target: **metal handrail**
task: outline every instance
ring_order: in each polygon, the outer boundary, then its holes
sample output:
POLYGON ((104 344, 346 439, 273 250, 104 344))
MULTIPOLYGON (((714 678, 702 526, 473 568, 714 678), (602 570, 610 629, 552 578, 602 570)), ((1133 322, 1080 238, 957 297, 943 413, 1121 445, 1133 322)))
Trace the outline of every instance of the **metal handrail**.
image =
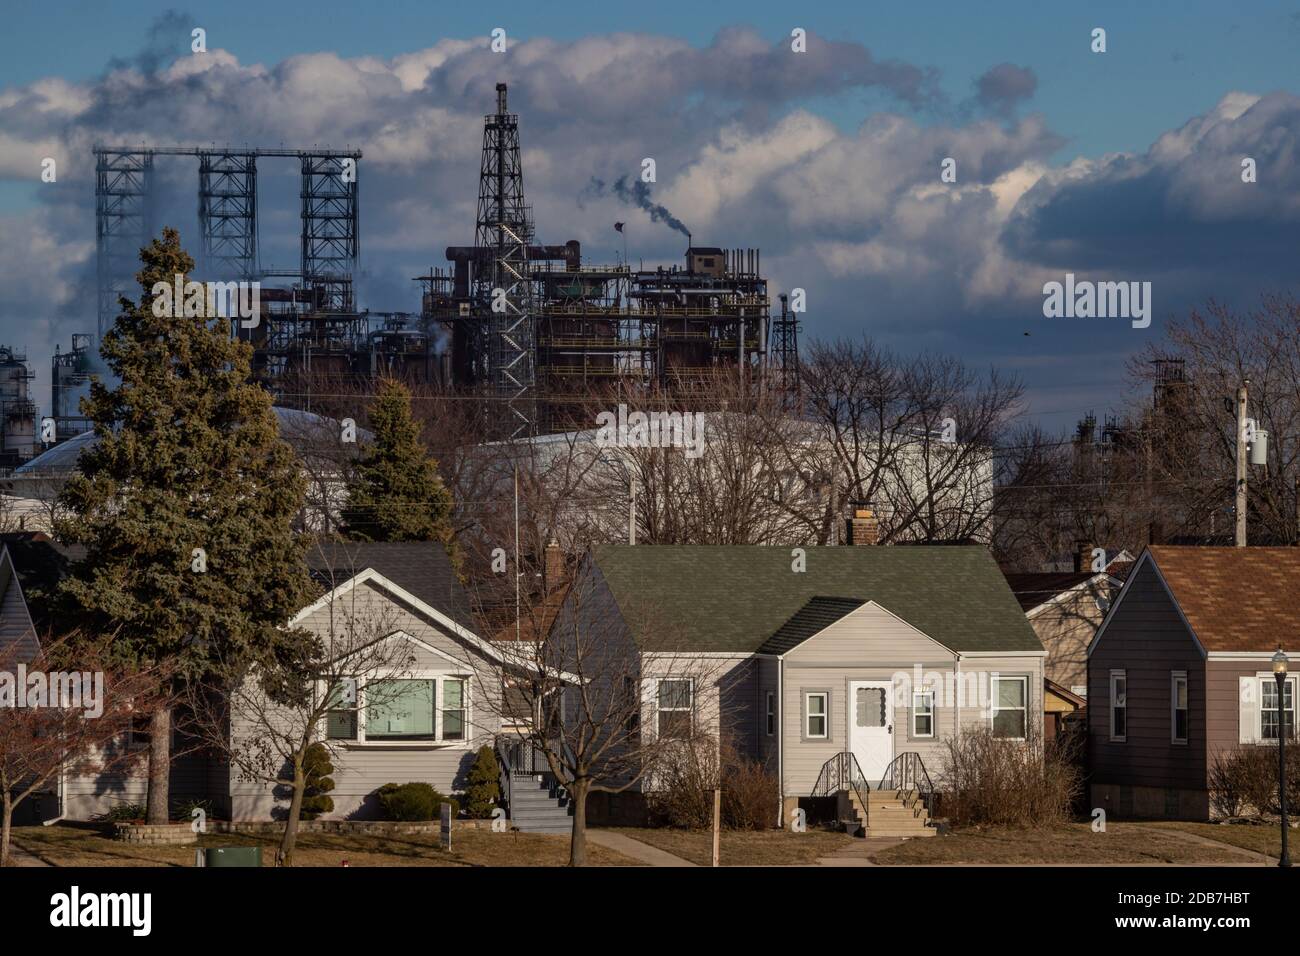
POLYGON ((512 776, 508 753, 501 737, 496 737, 495 746, 499 770, 499 787, 506 803, 510 817, 513 821, 512 776))
POLYGON ((869 824, 869 798, 870 786, 858 763, 854 754, 850 751, 843 751, 835 755, 823 765, 811 794, 814 798, 831 796, 842 790, 852 790, 858 797, 864 817, 862 824, 865 829, 869 824))
MULTIPOLYGON (((890 763, 881 779, 878 790, 887 789, 886 782, 890 782, 888 789, 915 791, 928 812, 932 809, 931 805, 934 789, 919 752, 912 751, 899 754, 890 763), (923 781, 925 786, 920 786, 923 781)), ((910 808, 914 805, 916 797, 905 800, 904 805, 910 808)))

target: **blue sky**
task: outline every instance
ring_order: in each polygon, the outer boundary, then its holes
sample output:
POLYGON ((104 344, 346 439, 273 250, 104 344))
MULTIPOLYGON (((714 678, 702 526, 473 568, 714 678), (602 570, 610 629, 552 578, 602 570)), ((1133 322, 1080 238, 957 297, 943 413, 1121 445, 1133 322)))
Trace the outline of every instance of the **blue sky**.
MULTIPOLYGON (((1021 374, 1030 388, 1030 414, 1053 427, 1116 409, 1125 386, 1124 360, 1160 332, 1160 324, 1213 296, 1247 308, 1263 293, 1293 289, 1299 208, 1300 5, 1259 2, 1243 13, 1225 3, 773 3, 501 3, 477 5, 426 2, 274 3, 227 0, 219 4, 10 2, 0 54, 0 341, 29 348, 41 403, 53 345, 87 326, 84 287, 93 268, 93 201, 86 161, 89 142, 132 135, 164 142, 356 143, 363 147, 362 242, 366 306, 397 311, 418 308, 408 277, 439 261, 442 246, 471 240, 478 132, 494 79, 507 78, 522 119, 527 185, 546 242, 578 237, 597 258, 613 254, 608 222, 629 218, 635 257, 674 261, 678 237, 589 189, 655 154, 662 170, 654 193, 714 244, 760 246, 776 287, 809 289, 808 336, 871 334, 898 351, 941 350, 1021 374), (1153 280, 1158 321, 1142 336, 1120 324, 1044 324, 1034 291, 1044 277, 1092 270, 1098 278, 1153 280), (796 25, 812 34, 807 75, 797 74, 782 54, 796 25), (934 190, 939 157, 958 157, 961 189, 934 190), (38 183, 36 161, 52 150, 63 164, 57 189, 38 183), (1259 188, 1243 190, 1235 175, 1242 154, 1260 159, 1259 188), (184 26, 207 30, 208 59, 190 57, 184 26), (491 28, 506 28, 513 50, 502 59, 485 50, 491 28), (1020 92, 979 97, 976 83, 1002 75, 1020 92), (1089 51, 1090 30, 1107 29, 1107 53, 1089 51)), ((293 239, 292 179, 267 167, 262 220, 269 255, 281 231, 293 239)), ((179 225, 192 215, 193 170, 177 170, 172 183, 179 225)))

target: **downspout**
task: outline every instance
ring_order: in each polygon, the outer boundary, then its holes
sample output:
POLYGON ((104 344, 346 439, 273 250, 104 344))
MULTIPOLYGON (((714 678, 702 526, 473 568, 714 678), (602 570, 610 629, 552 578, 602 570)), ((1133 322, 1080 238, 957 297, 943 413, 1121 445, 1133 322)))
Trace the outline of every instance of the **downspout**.
POLYGON ((777 660, 778 674, 776 700, 777 732, 777 754, 779 799, 778 814, 778 826, 783 829, 787 827, 784 804, 785 796, 783 750, 785 730, 783 715, 783 681, 784 655, 778 655, 777 660))
POLYGON ((960 652, 954 652, 955 683, 954 720, 954 739, 956 744, 960 746, 960 716, 962 691, 961 670, 961 656, 960 652))
POLYGON ((65 788, 66 762, 60 764, 60 768, 57 776, 56 793, 56 799, 57 815, 49 820, 42 821, 42 826, 52 826, 60 823, 66 818, 66 810, 65 803, 66 799, 65 788))

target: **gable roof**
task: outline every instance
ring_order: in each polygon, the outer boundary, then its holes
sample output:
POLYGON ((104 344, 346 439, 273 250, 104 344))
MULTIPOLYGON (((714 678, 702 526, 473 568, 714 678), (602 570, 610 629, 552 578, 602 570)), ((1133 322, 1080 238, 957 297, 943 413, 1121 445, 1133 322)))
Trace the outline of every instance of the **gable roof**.
POLYGON ((1007 583, 1023 610, 1029 611, 1059 595, 1089 581, 1099 574, 1088 571, 1086 572, 1047 572, 1005 573, 1007 583))
POLYGON ((439 611, 466 629, 473 630, 474 626, 469 601, 444 548, 438 543, 414 542, 319 542, 307 549, 306 561, 314 580, 327 592, 369 568, 439 611))
POLYGON ((782 654, 792 649, 826 628, 836 623, 866 603, 863 599, 827 597, 818 596, 811 599, 758 648, 759 653, 782 654))
POLYGON ((1300 589, 1300 547, 1211 547, 1152 545, 1146 549, 1197 640, 1207 652, 1222 651, 1272 652, 1280 645, 1295 649, 1298 635, 1296 602, 1300 589))
MULTIPOLYGON (((790 547, 674 545, 602 545, 592 550, 592 559, 631 627, 650 621, 670 651, 755 653, 813 599, 832 595, 864 603, 871 600, 940 643, 958 652, 1039 651, 1044 650, 988 550, 978 546, 869 546, 805 547, 805 571, 793 571, 790 547)), ((816 614, 835 612, 823 602, 794 627, 810 627, 816 614)))

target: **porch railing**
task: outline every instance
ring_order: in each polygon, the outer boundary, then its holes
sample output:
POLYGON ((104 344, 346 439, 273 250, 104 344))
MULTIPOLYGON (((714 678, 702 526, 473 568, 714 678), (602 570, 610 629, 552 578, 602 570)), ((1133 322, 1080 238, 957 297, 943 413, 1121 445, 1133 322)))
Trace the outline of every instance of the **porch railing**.
POLYGON ((928 812, 933 812, 933 802, 934 788, 919 752, 905 752, 897 755, 886 770, 877 789, 893 789, 905 792, 909 795, 904 798, 904 805, 911 808, 919 798, 928 812))
POLYGON ((842 791, 856 793, 863 816, 862 825, 865 829, 869 823, 869 798, 870 786, 852 751, 844 751, 836 754, 823 765, 811 794, 814 798, 837 796, 842 791))

